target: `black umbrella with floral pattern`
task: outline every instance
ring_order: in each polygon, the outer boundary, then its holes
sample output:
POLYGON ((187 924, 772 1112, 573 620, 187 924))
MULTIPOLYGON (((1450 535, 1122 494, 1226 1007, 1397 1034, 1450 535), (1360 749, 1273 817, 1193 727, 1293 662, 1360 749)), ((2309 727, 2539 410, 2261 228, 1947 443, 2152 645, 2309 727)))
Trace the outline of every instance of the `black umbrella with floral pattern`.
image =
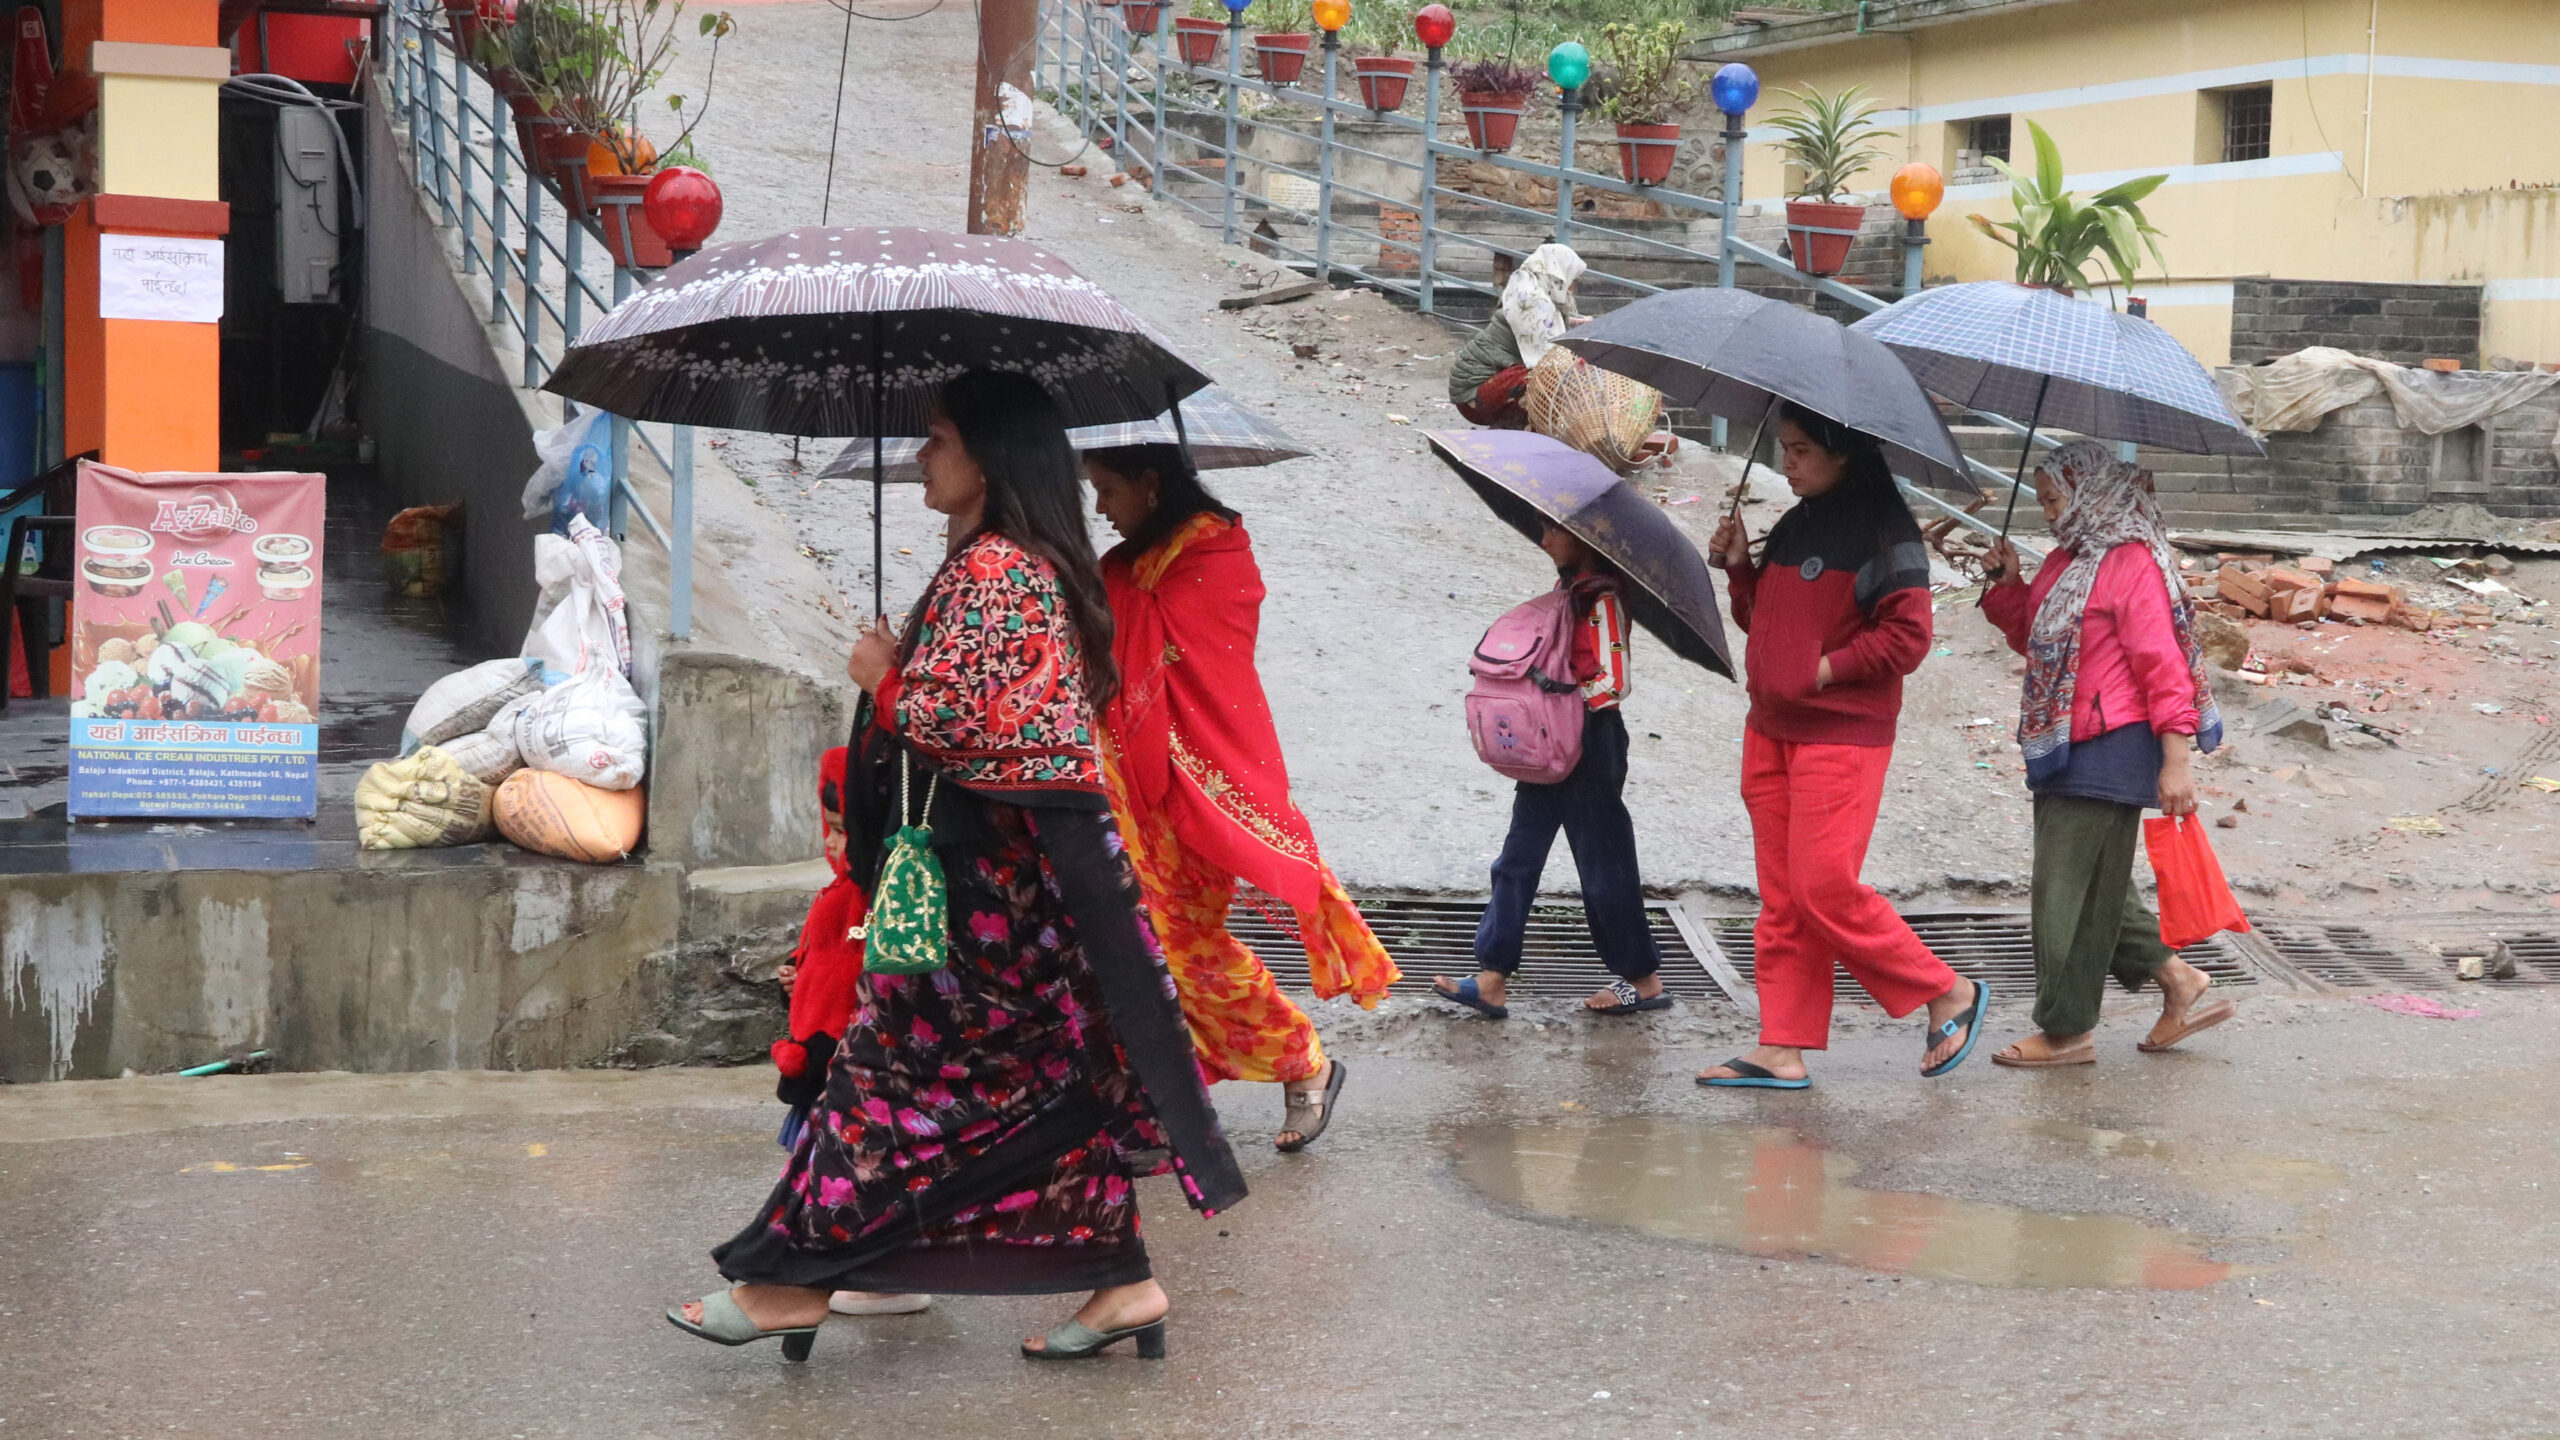
POLYGON ((1051 252, 1028 241, 899 227, 797 228, 766 239, 710 248, 672 267, 590 327, 569 348, 544 389, 624 418, 816 437, 922 437, 942 386, 973 368, 1025 372, 1043 382, 1073 428, 1152 419, 1210 382, 1138 316, 1051 252))

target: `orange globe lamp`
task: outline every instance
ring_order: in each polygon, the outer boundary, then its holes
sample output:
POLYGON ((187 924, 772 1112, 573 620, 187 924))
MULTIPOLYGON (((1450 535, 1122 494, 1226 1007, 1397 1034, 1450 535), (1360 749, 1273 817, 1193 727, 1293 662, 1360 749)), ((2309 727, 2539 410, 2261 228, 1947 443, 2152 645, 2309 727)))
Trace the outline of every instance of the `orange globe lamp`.
POLYGON ((645 136, 635 137, 631 142, 638 164, 634 167, 626 167, 619 151, 612 142, 621 138, 617 131, 614 136, 598 138, 591 143, 587 157, 588 170, 591 175, 606 176, 650 173, 655 167, 657 153, 654 146, 645 136))
POLYGON ((1925 163, 1916 162, 1903 167, 1894 174, 1890 182, 1889 193, 1894 207, 1907 220, 1926 221, 1944 200, 1945 184, 1939 170, 1925 163))
POLYGON ((1320 30, 1328 34, 1338 33, 1348 24, 1352 10, 1350 0, 1313 0, 1312 13, 1314 22, 1320 30))

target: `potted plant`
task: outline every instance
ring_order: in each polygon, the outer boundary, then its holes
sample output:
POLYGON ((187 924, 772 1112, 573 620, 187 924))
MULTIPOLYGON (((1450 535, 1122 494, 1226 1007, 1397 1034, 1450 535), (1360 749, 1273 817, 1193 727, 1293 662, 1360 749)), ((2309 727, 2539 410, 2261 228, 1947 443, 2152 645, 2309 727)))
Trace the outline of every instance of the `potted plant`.
MULTIPOLYGON (((562 59, 550 67, 550 110, 571 122, 569 132, 549 131, 542 139, 565 201, 600 219, 605 242, 617 265, 652 267, 672 263, 672 252, 648 225, 640 201, 661 158, 639 125, 641 107, 654 93, 672 55, 685 9, 684 0, 541 0, 545 4, 574 11, 577 23, 566 28, 574 40, 562 59)), ((703 103, 689 108, 685 95, 668 95, 665 102, 683 128, 667 148, 671 164, 678 155, 698 166, 690 141, 707 108, 721 41, 734 31, 734 20, 723 11, 695 17, 694 32, 711 41, 703 103)))
POLYGON ((1118 10, 1124 25, 1133 36, 1151 37, 1158 33, 1163 14, 1170 0, 1122 0, 1118 10))
POLYGON ((509 32, 510 66, 520 83, 521 95, 509 95, 526 166, 549 179, 565 204, 580 214, 587 211, 585 163, 593 138, 578 114, 577 96, 612 44, 610 34, 586 15, 579 0, 521 0, 509 32))
POLYGON ((2129 288, 2145 251, 2165 274, 2167 267, 2156 238, 2162 233, 2150 224, 2137 203, 2167 181, 2165 173, 2136 177, 2078 201, 2064 187, 2065 171, 2058 149, 2037 123, 2027 122, 2036 154, 2036 172, 2026 176, 1993 156, 1983 160, 2011 180, 2015 220, 1994 223, 1978 213, 1967 217, 1979 230, 2016 253, 2015 279, 2019 283, 2071 293, 2090 286, 2085 267, 2101 255, 2129 288))
POLYGON ((1188 12, 1173 22, 1179 57, 1185 65, 1200 67, 1212 65, 1217 59, 1221 39, 1230 27, 1229 11, 1215 0, 1194 0, 1188 12))
POLYGON ((1470 60, 1449 68, 1450 80, 1457 89, 1470 144, 1476 149, 1493 153, 1510 149, 1529 97, 1540 84, 1541 75, 1506 58, 1470 60))
POLYGON ((1406 30, 1402 12, 1382 5, 1373 5, 1360 12, 1353 25, 1356 49, 1375 53, 1354 53, 1353 62, 1355 77, 1363 103, 1376 113, 1400 110, 1418 61, 1399 53, 1406 30))
POLYGON ((1267 28, 1256 34, 1254 47, 1260 78, 1273 85, 1293 85, 1303 72, 1313 41, 1309 0, 1260 0, 1257 10, 1267 28))
POLYGON ((1680 127, 1672 118, 1694 95, 1698 81, 1682 74, 1679 53, 1686 35, 1680 22, 1666 21, 1650 25, 1612 23, 1603 27, 1600 39, 1609 74, 1599 108, 1615 125, 1623 177, 1631 183, 1651 185, 1668 179, 1678 150, 1680 127))
POLYGON ((1794 197, 1786 202, 1789 242, 1796 263, 1808 273, 1826 277, 1841 271, 1865 214, 1865 205, 1840 202, 1858 171, 1891 158, 1871 143, 1891 134, 1866 118, 1876 109, 1863 86, 1853 85, 1828 98, 1813 90, 1785 91, 1798 105, 1769 117, 1768 123, 1786 137, 1782 145, 1788 160, 1803 172, 1794 197))

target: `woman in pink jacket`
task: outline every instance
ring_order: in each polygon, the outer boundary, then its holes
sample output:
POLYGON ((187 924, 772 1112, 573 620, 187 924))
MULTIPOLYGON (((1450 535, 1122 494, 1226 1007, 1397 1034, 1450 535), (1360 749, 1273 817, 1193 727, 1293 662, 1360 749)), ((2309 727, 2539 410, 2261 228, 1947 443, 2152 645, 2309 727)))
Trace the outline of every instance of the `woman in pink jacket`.
POLYGON ((1994 582, 1983 611, 2028 661, 2019 734, 2034 804, 2032 927, 2038 982, 2033 1019, 2040 1031, 1994 1054, 2000 1066, 2036 1068, 2092 1063, 2104 981, 2111 974, 2130 991, 2156 979, 2164 997, 2161 1017, 2139 1049, 2155 1053, 2230 1016, 2232 1004, 2204 998, 2211 979, 2162 944, 2157 918, 2142 902, 2130 875, 2143 809, 2179 816, 2195 811, 2192 751, 2215 748, 2222 732, 2175 562, 2160 521, 2148 475, 2095 441, 2060 446, 2035 472, 2038 498, 2059 545, 2027 584, 2015 548, 2002 541, 1990 554, 1994 582))

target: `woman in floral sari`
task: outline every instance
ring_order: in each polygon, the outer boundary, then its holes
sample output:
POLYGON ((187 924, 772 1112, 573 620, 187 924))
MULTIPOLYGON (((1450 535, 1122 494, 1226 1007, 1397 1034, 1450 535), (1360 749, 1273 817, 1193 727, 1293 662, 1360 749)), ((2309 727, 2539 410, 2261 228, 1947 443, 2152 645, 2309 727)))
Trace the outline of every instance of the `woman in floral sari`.
POLYGON ((1226 928, 1239 880, 1286 907, 1308 955, 1313 989, 1321 999, 1345 993, 1373 1009, 1400 974, 1317 851, 1307 822, 1291 802, 1277 735, 1254 662, 1263 585, 1240 517, 1210 496, 1178 446, 1148 445, 1088 452, 1084 458, 1099 512, 1125 539, 1104 558, 1121 686, 1107 713, 1105 754, 1113 803, 1205 1071, 1213 1078, 1281 1083, 1287 1108, 1276 1148, 1300 1151, 1326 1129, 1348 1068, 1327 1057, 1311 1021, 1282 992, 1261 959, 1226 928))
POLYGON ((856 646, 848 672, 868 693, 845 786, 851 874, 875 875, 888 838, 904 824, 926 824, 947 884, 948 965, 927 975, 864 974, 855 1012, 807 1131, 754 1220, 713 1255, 734 1287, 666 1312, 679 1329, 727 1345, 781 1335, 787 1359, 804 1358, 834 1290, 984 1295, 1093 1291, 1076 1316, 1022 1346, 1033 1359, 1085 1358, 1124 1338, 1161 1358, 1168 1299, 1155 1281, 1139 1229, 1132 1179, 1173 1172, 1193 1208, 1212 1214, 1242 1199, 1245 1187, 1209 1102, 1107 806, 1093 717, 1114 691, 1109 615, 1081 517, 1074 456, 1054 401, 1028 377, 972 373, 947 386, 922 455, 927 505, 950 518, 950 553, 897 640, 880 623, 856 646))

